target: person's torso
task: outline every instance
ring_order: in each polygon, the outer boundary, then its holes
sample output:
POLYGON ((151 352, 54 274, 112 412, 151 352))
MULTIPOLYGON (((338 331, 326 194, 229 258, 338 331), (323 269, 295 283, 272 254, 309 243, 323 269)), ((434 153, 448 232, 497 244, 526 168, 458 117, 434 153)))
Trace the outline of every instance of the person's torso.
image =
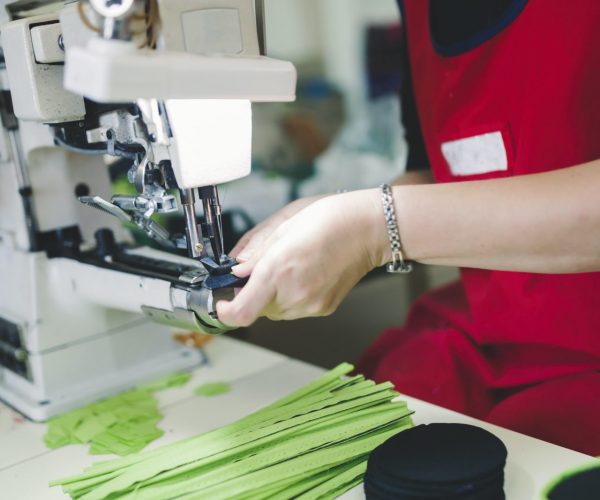
MULTIPOLYGON (((437 182, 450 182, 523 175, 568 167, 600 158, 600 1, 582 0, 572 3, 555 0, 514 0, 493 24, 469 40, 441 47, 432 38, 429 0, 405 0, 403 11, 416 103, 429 159, 437 182)), ((464 269, 462 274, 473 322, 473 337, 481 345, 511 343, 551 345, 600 357, 600 273, 569 275, 549 275, 464 269)), ((495 214, 488 213, 491 225, 495 214)), ((485 212, 487 207, 474 207, 485 212)))

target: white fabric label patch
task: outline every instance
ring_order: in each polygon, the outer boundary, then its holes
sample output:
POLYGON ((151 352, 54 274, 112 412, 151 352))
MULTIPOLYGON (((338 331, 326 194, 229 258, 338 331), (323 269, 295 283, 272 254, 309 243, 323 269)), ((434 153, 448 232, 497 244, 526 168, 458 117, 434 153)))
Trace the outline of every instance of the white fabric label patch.
POLYGON ((498 131, 484 134, 447 142, 443 143, 441 146, 442 153, 446 160, 453 175, 458 176, 465 176, 489 173, 499 171, 506 171, 508 168, 508 162, 506 150, 501 132, 498 131))

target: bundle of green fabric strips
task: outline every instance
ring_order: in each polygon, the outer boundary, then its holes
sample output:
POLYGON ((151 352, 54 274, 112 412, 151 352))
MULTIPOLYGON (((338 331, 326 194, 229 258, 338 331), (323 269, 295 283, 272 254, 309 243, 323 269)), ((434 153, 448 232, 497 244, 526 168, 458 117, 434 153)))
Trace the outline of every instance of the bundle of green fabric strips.
POLYGON ((369 452, 395 434, 412 426, 411 413, 405 402, 393 401, 397 395, 389 383, 377 384, 361 376, 344 377, 353 370, 351 365, 344 364, 278 401, 236 422, 215 430, 153 450, 93 465, 80 475, 51 482, 52 486, 60 485, 72 498, 94 499, 117 498, 153 499, 162 500, 176 498, 203 499, 234 499, 334 498, 362 481, 369 452))

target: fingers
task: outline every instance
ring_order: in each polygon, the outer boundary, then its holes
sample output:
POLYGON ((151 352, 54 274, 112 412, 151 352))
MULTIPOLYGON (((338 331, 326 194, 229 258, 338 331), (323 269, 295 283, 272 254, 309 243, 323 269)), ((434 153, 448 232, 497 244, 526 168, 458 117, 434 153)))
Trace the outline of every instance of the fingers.
POLYGON ((270 225, 267 225, 258 227, 245 235, 236 245, 230 254, 233 257, 239 262, 244 262, 250 260, 264 244, 266 240, 270 237, 273 232, 274 227, 270 225))
POLYGON ((231 257, 236 258, 239 262, 239 254, 243 252, 244 249, 249 243, 256 232, 256 228, 251 230, 244 234, 236 244, 229 254, 231 257))
POLYGON ((237 258, 238 262, 244 262, 248 261, 252 258, 256 251, 255 247, 246 246, 240 253, 237 258))
POLYGON ((270 239, 273 233, 273 228, 269 226, 264 228, 259 232, 255 234, 239 254, 238 259, 239 262, 246 262, 252 260, 256 260, 257 256, 262 253, 267 243, 270 239))
POLYGON ((270 280, 262 279, 260 273, 255 273, 244 287, 231 302, 222 301, 218 302, 216 307, 219 320, 225 324, 232 327, 243 327, 248 326, 255 322, 268 307, 275 298, 275 290, 270 280))
POLYGON ((232 268, 231 271, 236 277, 241 278, 246 278, 250 276, 254 267, 254 261, 250 260, 237 265, 232 268))
POLYGON ((241 238, 231 251, 229 255, 241 262, 249 260, 255 252, 278 226, 315 201, 326 196, 320 195, 297 200, 291 203, 272 215, 249 231, 241 238))

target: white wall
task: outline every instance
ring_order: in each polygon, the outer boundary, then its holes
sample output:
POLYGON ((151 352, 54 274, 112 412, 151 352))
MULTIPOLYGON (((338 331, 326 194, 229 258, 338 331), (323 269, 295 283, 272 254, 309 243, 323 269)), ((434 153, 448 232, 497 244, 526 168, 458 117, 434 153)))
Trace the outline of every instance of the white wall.
POLYGON ((376 23, 389 24, 399 20, 399 13, 396 0, 266 0, 267 30, 267 41, 269 54, 278 57, 286 58, 298 64, 311 60, 320 59, 324 63, 325 76, 347 95, 348 109, 352 113, 361 107, 365 93, 365 83, 363 79, 364 49, 364 30, 367 25, 376 23))
POLYGON ((284 58, 296 63, 300 63, 320 58, 322 53, 322 43, 319 10, 319 4, 326 0, 265 0, 267 43, 267 51, 270 56, 284 58))
POLYGON ((371 24, 388 24, 398 21, 399 17, 398 8, 395 0, 322 0, 320 4, 319 15, 322 20, 323 54, 328 78, 342 88, 347 98, 347 102, 351 113, 357 110, 363 102, 366 91, 364 77, 364 35, 366 27, 371 24))

